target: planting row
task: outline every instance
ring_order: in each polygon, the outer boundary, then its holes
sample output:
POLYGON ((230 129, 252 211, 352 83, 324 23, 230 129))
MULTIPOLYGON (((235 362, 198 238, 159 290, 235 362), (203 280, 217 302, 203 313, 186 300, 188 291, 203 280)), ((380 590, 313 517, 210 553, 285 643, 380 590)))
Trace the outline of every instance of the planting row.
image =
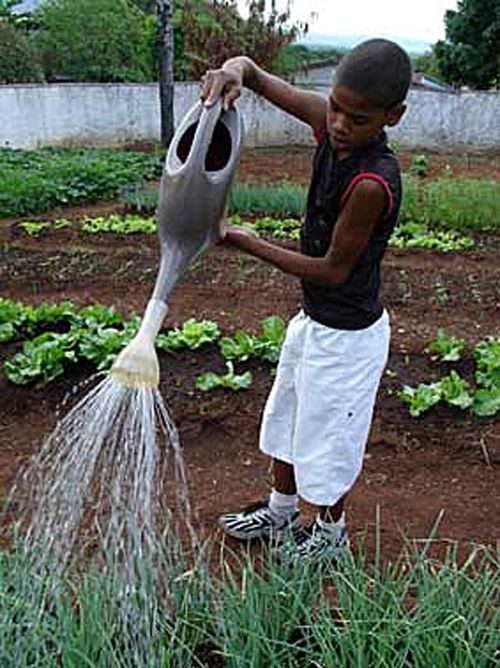
POLYGON ((120 667, 166 666, 173 668, 226 666, 230 668, 259 667, 334 667, 491 668, 498 665, 498 646, 500 575, 498 555, 478 545, 467 559, 459 558, 457 547, 450 548, 442 563, 430 558, 429 549, 436 542, 432 534, 418 553, 408 541, 397 562, 371 564, 360 546, 352 559, 346 559, 342 565, 319 568, 304 564, 279 564, 266 553, 256 566, 254 552, 213 555, 221 566, 214 575, 206 566, 209 557, 199 554, 193 567, 182 559, 182 547, 159 552, 151 564, 138 549, 138 567, 144 580, 155 583, 160 568, 163 587, 142 586, 98 564, 81 577, 33 574, 16 553, 0 553, 0 618, 4 621, 0 630, 0 664, 17 668, 67 666, 120 667))
MULTIPOLYGON (((106 217, 85 218, 81 221, 77 222, 66 219, 58 219, 54 221, 23 221, 17 224, 30 236, 35 237, 47 232, 73 227, 85 234, 103 234, 110 233, 128 235, 140 233, 145 234, 153 234, 156 230, 155 218, 132 215, 121 216, 117 215, 111 215, 106 217)), ((426 248, 442 252, 452 252, 470 249, 474 246, 474 240, 468 236, 463 236, 453 231, 439 230, 432 230, 423 223, 407 222, 397 226, 390 240, 391 245, 398 248, 426 248)), ((294 218, 279 219, 268 216, 256 219, 252 222, 246 221, 240 216, 236 215, 229 218, 230 223, 243 226, 258 235, 262 235, 280 239, 299 240, 301 222, 294 218)))
MULTIPOLYGON (((57 206, 120 197, 126 207, 137 212, 153 212, 157 209, 158 188, 150 182, 161 175, 163 158, 161 152, 147 154, 105 149, 68 149, 53 148, 36 151, 16 151, 0 148, 0 217, 19 216, 43 212, 57 206)), ((417 175, 425 172, 428 166, 421 156, 415 156, 408 174, 404 174, 404 195, 401 216, 403 222, 417 222, 436 229, 495 231, 498 227, 500 200, 498 185, 494 180, 455 177, 450 173, 433 182, 422 182, 417 175)), ((231 192, 229 210, 232 215, 261 216, 265 214, 283 218, 301 216, 304 210, 307 192, 306 187, 291 183, 263 185, 251 185, 236 183, 231 192)))
MULTIPOLYGON (((400 222, 416 222, 435 230, 452 230, 464 232, 479 231, 488 232, 497 232, 500 210, 500 194, 497 181, 484 179, 470 179, 448 175, 435 181, 424 183, 409 175, 403 175, 403 200, 400 215, 400 222)), ((300 218, 304 213, 307 194, 306 187, 292 183, 285 182, 280 184, 248 184, 236 183, 230 193, 229 211, 231 215, 251 216, 256 217, 266 215, 282 218, 300 218)), ((152 189, 151 184, 131 186, 122 194, 122 201, 127 209, 140 213, 154 213, 158 203, 157 189, 152 189)))
MULTIPOLYGON (((474 347, 473 356, 475 365, 474 380, 474 387, 453 368, 439 380, 431 383, 421 383, 416 387, 404 386, 397 394, 408 406, 412 416, 418 417, 440 401, 463 410, 470 408, 475 415, 483 417, 492 416, 500 412, 500 338, 489 337, 474 347)), ((452 337, 448 337, 442 328, 439 328, 437 337, 425 350, 431 354, 433 360, 450 363, 459 361, 465 348, 465 340, 452 337)))
POLYGON ((163 160, 160 153, 143 153, 105 149, 73 149, 48 148, 35 151, 0 149, 0 217, 16 216, 48 210, 56 206, 114 198, 140 180, 157 178, 161 175, 163 160))
MULTIPOLYGON (((137 315, 126 322, 113 308, 100 305, 92 305, 78 311, 70 301, 54 305, 43 304, 34 308, 8 299, 0 299, 0 342, 24 341, 22 350, 4 364, 4 371, 11 382, 21 385, 35 384, 44 385, 62 375, 70 365, 82 360, 92 362, 98 370, 108 370, 119 351, 132 340, 140 325, 140 319, 137 315)), ((200 374, 197 379, 197 388, 204 391, 222 388, 236 391, 250 388, 253 374, 248 370, 235 374, 234 363, 242 364, 252 359, 264 361, 273 367, 277 364, 286 329, 284 320, 277 315, 262 319, 260 332, 255 334, 240 330, 232 337, 222 336, 217 323, 208 320, 200 321, 189 319, 179 328, 174 328, 157 336, 156 345, 159 349, 169 353, 184 349, 195 350, 206 344, 218 343, 220 352, 226 363, 227 372, 221 375, 210 371, 200 374)), ((500 337, 489 337, 474 347, 472 355, 475 367, 473 381, 463 379, 457 369, 450 367, 440 380, 415 387, 400 384, 396 391, 398 397, 408 405, 412 416, 418 417, 439 402, 464 410, 469 408, 477 417, 492 416, 500 412, 500 337)), ((459 361, 465 349, 465 340, 447 336, 443 329, 439 329, 437 337, 426 349, 433 361, 451 364, 459 361)), ((393 378, 394 372, 388 368, 387 375, 393 378)))

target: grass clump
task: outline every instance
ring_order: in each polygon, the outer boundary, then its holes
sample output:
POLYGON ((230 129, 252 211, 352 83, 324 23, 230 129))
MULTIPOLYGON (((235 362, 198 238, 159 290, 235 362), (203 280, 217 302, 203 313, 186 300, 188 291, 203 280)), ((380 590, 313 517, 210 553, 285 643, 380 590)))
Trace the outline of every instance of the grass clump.
POLYGON ((500 191, 498 182, 485 180, 447 177, 428 183, 423 188, 423 200, 425 212, 429 222, 432 226, 461 231, 500 231, 500 191))
POLYGON ((406 175, 403 184, 403 202, 399 220, 404 223, 409 221, 425 225, 433 231, 484 232, 498 232, 500 223, 500 191, 497 182, 483 179, 471 179, 447 176, 427 183, 419 183, 416 178, 406 175))
POLYGON ((231 191, 229 211, 233 214, 248 215, 259 215, 276 216, 284 218, 291 217, 300 217, 304 214, 307 190, 304 186, 288 183, 268 185, 262 184, 245 184, 237 183, 231 191))
POLYGON ((279 564, 267 553, 260 557, 222 553, 217 576, 209 571, 201 555, 194 567, 188 567, 178 552, 152 566, 164 570, 164 592, 148 586, 146 577, 137 592, 129 582, 126 597, 118 576, 93 568, 89 574, 75 578, 33 578, 14 552, 0 554, 0 664, 19 667, 65 665, 106 667, 111 666, 206 666, 207 654, 230 668, 257 666, 295 667, 300 666, 386 666, 486 668, 498 662, 500 571, 497 557, 486 549, 476 548, 465 561, 459 561, 457 547, 451 547, 441 562, 428 558, 429 540, 422 552, 405 553, 396 563, 368 562, 361 551, 343 561, 341 568, 279 564))

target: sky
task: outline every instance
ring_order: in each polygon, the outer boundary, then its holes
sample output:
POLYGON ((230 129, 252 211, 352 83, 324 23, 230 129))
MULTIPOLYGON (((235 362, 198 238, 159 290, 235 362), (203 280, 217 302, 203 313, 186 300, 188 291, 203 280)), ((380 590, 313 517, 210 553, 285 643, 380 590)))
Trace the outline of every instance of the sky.
MULTIPOLYGON (((387 37, 399 37, 432 43, 444 38, 444 14, 447 9, 457 9, 457 0, 292 0, 292 16, 301 20, 307 20, 310 25, 310 32, 319 35, 357 35, 387 37), (311 12, 315 13, 318 18, 311 20, 311 12)), ((246 0, 238 0, 239 6, 244 7, 246 0)), ((283 0, 281 7, 286 4, 283 0)))

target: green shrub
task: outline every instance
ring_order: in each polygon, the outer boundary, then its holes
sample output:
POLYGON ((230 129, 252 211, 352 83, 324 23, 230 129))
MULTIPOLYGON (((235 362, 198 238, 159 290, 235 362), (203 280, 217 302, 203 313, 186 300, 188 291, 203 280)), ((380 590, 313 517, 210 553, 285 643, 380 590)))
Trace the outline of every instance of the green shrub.
POLYGON ((43 81, 43 71, 23 31, 3 19, 0 19, 0 84, 5 84, 31 82, 39 82, 43 81))
POLYGON ((148 81, 154 80, 153 59, 148 45, 151 32, 150 22, 139 9, 126 0, 50 0, 40 6, 37 15, 40 27, 35 36, 35 42, 40 53, 47 78, 65 77, 77 81, 118 82, 148 81))
POLYGON ((152 178, 161 174, 162 159, 159 153, 146 154, 107 149, 58 149, 50 148, 37 151, 29 151, 0 149, 0 217, 15 216, 41 212, 59 205, 67 205, 85 201, 114 198, 124 188, 143 179, 152 178))

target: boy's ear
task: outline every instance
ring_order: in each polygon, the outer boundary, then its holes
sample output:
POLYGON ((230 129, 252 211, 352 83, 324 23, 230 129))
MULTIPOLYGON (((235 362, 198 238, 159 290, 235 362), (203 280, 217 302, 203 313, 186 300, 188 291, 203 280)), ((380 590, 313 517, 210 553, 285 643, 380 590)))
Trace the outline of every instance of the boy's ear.
POLYGON ((405 104, 400 103, 391 109, 386 112, 386 125, 391 126, 395 126, 401 119, 405 112, 407 108, 405 104))

